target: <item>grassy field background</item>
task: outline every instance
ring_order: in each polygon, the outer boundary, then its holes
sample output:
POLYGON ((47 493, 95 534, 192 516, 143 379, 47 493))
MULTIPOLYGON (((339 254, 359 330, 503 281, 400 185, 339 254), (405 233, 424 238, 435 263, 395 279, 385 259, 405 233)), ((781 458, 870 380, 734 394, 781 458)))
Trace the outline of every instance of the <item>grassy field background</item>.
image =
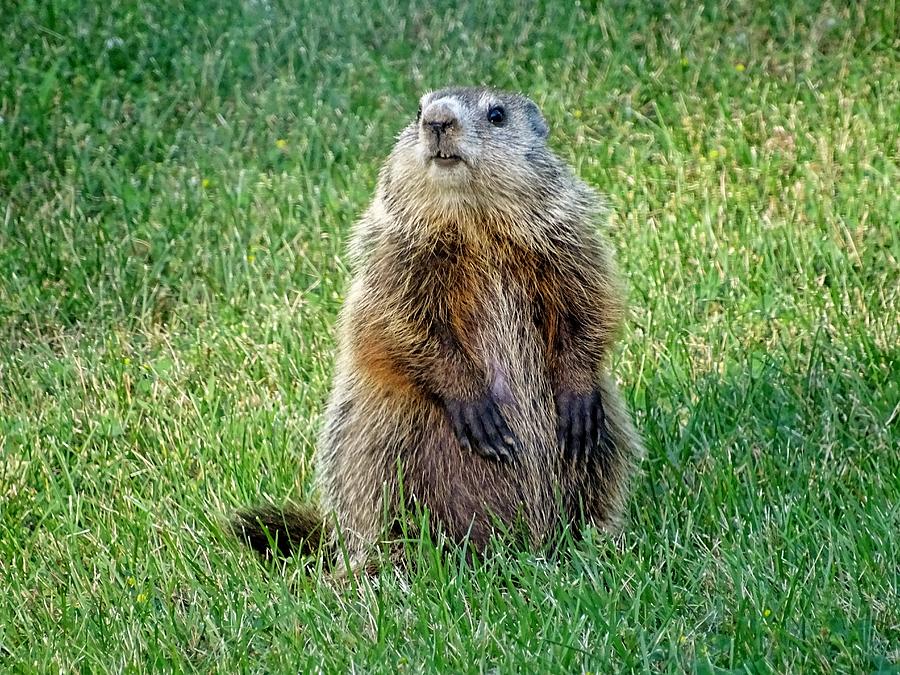
POLYGON ((614 2, 441 5, 436 3, 263 0, 83 3, 75 0, 19 0, 0 9, 0 427, 0 670, 28 670, 429 671, 899 672, 900 666, 900 346, 900 261, 898 15, 896 3, 614 2), (298 562, 267 568, 228 538, 220 519, 239 505, 309 496, 314 438, 332 370, 334 322, 347 278, 342 248, 349 228, 372 194, 378 167, 425 90, 449 83, 487 83, 530 93, 550 120, 552 146, 608 198, 613 213, 609 229, 635 306, 615 366, 649 448, 620 540, 593 538, 555 562, 533 555, 496 556, 473 568, 421 545, 419 569, 405 577, 388 570, 357 588, 337 588, 306 578, 298 562))

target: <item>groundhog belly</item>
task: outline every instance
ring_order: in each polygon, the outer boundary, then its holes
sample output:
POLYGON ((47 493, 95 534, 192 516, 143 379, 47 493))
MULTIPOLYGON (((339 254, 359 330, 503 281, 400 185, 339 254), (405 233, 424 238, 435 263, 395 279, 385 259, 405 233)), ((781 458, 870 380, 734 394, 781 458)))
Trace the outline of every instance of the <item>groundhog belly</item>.
POLYGON ((479 549, 486 544, 492 531, 508 528, 523 529, 534 544, 544 539, 553 518, 547 507, 552 503, 552 470, 538 461, 533 448, 525 448, 514 462, 502 463, 462 449, 442 411, 433 408, 419 439, 415 439, 403 464, 403 489, 408 508, 426 507, 433 528, 440 530, 457 542, 468 536, 479 549))
POLYGON ((536 545, 545 539, 557 519, 555 496, 559 471, 555 441, 555 422, 552 399, 544 371, 544 359, 537 334, 531 324, 524 322, 521 303, 494 288, 494 301, 478 331, 470 337, 480 342, 477 352, 485 356, 484 370, 488 375, 490 387, 498 398, 507 400, 500 405, 505 418, 520 442, 520 451, 511 463, 485 458, 461 447, 443 410, 424 399, 413 404, 426 407, 428 417, 420 427, 422 434, 412 445, 404 480, 409 500, 428 509, 432 521, 455 541, 468 536, 478 549, 486 544, 493 530, 512 528, 524 534, 536 545))

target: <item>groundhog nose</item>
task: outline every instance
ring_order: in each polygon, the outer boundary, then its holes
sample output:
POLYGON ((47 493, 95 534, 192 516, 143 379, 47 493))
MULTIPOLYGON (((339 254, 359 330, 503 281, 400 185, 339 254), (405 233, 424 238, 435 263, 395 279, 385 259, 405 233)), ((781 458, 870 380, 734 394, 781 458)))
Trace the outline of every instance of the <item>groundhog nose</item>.
POLYGON ((431 128, 432 132, 439 134, 454 126, 454 121, 432 121, 430 122, 426 122, 426 125, 431 128))
POLYGON ((424 112, 422 118, 422 124, 424 129, 429 130, 433 133, 438 136, 447 131, 453 129, 459 125, 459 119, 456 113, 450 105, 442 101, 430 105, 424 112))

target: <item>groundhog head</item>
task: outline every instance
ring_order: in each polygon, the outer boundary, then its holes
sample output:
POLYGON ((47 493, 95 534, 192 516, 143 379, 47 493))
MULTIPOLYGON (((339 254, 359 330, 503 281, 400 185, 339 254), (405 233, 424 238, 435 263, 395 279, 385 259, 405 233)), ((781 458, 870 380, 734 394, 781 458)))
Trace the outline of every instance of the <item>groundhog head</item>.
POLYGON ((547 147, 548 126, 536 104, 523 95, 484 88, 450 87, 422 95, 415 118, 399 133, 396 145, 382 175, 383 183, 396 191, 397 201, 404 204, 419 197, 455 209, 468 206, 484 211, 501 207, 506 201, 520 205, 524 198, 534 200, 552 191, 560 176, 560 164, 547 147))

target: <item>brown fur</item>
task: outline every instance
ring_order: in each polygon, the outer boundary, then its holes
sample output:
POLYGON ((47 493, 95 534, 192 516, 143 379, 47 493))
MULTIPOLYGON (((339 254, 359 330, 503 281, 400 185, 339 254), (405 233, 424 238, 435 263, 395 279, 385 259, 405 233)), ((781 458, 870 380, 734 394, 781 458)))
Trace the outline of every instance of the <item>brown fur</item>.
POLYGON ((358 565, 366 562, 371 547, 388 535, 384 524, 410 510, 426 507, 433 525, 455 542, 468 538, 480 551, 501 525, 525 527, 531 546, 540 546, 562 525, 587 522, 608 530, 618 528, 629 478, 643 448, 608 368, 608 358, 624 314, 624 300, 609 250, 595 232, 603 216, 598 197, 546 148, 546 126, 536 106, 523 96, 482 89, 447 89, 422 97, 423 117, 405 128, 381 173, 375 200, 356 226, 350 247, 355 271, 339 324, 336 374, 317 453, 317 476, 322 510, 334 516, 358 565), (511 462, 466 445, 451 414, 458 408, 466 421, 477 401, 490 401, 518 443, 511 462), (497 128, 486 119, 487 110, 499 103, 506 111, 505 125, 497 128), (456 154, 463 159, 450 169, 437 165, 437 153, 456 154), (571 459, 565 449, 579 446, 580 438, 591 439, 583 457, 571 459), (432 127, 444 121, 447 128, 437 134, 432 127))

